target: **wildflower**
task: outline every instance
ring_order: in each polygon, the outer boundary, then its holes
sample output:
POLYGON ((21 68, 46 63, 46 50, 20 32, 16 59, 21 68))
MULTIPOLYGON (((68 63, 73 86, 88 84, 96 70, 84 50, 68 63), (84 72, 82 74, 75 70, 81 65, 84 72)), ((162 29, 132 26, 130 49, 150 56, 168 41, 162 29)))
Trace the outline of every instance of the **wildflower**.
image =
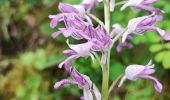
MULTIPOLYGON (((116 47, 117 52, 121 52, 124 46, 128 48, 133 48, 133 46, 130 42, 133 38, 130 34, 129 36, 128 34, 127 39, 123 45, 122 40, 122 38, 119 39, 119 42, 117 48, 116 47)), ((119 24, 113 24, 112 26, 113 32, 112 33, 114 34, 111 34, 111 38, 113 38, 117 35, 122 33, 125 29, 119 24)))
POLYGON ((138 34, 142 34, 147 31, 152 30, 150 31, 154 31, 158 33, 159 33, 160 36, 165 40, 170 40, 170 35, 163 30, 158 27, 154 25, 155 23, 162 20, 162 16, 158 14, 158 13, 157 9, 155 12, 152 12, 154 13, 148 16, 144 16, 136 18, 131 19, 128 24, 127 28, 128 28, 123 35, 122 40, 123 44, 124 43, 128 35, 134 33, 138 34))
POLYGON ((144 78, 152 80, 155 88, 158 93, 159 91, 159 94, 162 90, 162 85, 155 77, 151 76, 149 76, 155 72, 156 71, 152 68, 154 68, 154 66, 151 61, 146 65, 139 65, 133 64, 135 65, 130 65, 126 68, 125 73, 125 75, 122 79, 119 85, 120 86, 121 86, 124 80, 127 79, 134 81, 139 78, 144 78))
POLYGON ((92 82, 88 76, 81 74, 75 69, 71 68, 71 66, 69 65, 67 66, 65 66, 65 70, 70 74, 71 78, 71 80, 65 79, 64 79, 60 81, 55 83, 54 87, 55 89, 59 89, 65 85, 73 84, 74 85, 78 85, 80 89, 84 90, 83 91, 84 96, 80 98, 83 98, 83 100, 93 100, 94 97, 95 99, 96 100, 101 100, 101 95, 98 89, 97 88, 92 82))
POLYGON ((151 4, 157 2, 157 0, 128 0, 127 3, 126 3, 121 7, 121 11, 123 11, 126 7, 130 6, 131 7, 135 10, 138 10, 139 9, 151 12, 155 9, 154 8, 149 6, 151 4))

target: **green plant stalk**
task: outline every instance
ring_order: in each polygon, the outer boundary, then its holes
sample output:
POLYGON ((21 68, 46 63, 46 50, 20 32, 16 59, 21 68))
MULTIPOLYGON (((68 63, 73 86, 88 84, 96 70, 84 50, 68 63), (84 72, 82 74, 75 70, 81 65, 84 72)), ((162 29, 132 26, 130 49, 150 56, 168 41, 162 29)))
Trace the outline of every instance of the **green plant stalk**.
MULTIPOLYGON (((110 60, 110 49, 107 53, 107 59, 106 64, 103 65, 102 73, 103 71, 102 76, 103 74, 102 79, 102 100, 108 100, 109 92, 109 74, 110 60)), ((109 5, 110 1, 111 0, 105 0, 104 2, 104 6, 105 20, 105 27, 108 33, 110 33, 110 3, 109 5)))

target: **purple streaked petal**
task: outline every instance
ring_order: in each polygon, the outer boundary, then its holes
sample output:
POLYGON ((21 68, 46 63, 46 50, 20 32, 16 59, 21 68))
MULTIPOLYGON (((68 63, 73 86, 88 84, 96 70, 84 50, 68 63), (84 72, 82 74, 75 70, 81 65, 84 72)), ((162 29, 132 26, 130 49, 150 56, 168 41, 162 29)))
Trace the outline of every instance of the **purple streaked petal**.
MULTIPOLYGON (((82 76, 84 75, 82 75, 75 69, 74 68, 70 74, 71 78, 78 83, 78 84, 80 88, 84 88, 85 85, 88 84, 84 77, 82 76)), ((90 88, 89 86, 88 88, 90 88)))
POLYGON ((72 50, 64 50, 63 53, 69 55, 69 56, 78 54, 74 51, 72 50))
POLYGON ((142 4, 144 5, 148 5, 156 2, 159 0, 143 0, 142 4))
POLYGON ((50 17, 52 19, 50 23, 50 27, 53 28, 55 28, 58 24, 59 22, 63 21, 63 14, 58 14, 56 15, 49 15, 49 19, 50 17))
POLYGON ((56 31, 58 32, 53 32, 52 34, 52 38, 55 38, 63 32, 59 31, 56 31))
POLYGON ((68 28, 69 29, 65 28, 59 28, 59 30, 63 33, 64 37, 68 37, 72 35, 73 33, 73 31, 72 30, 68 28))
POLYGON ((161 29, 161 28, 154 26, 151 26, 147 27, 143 27, 146 29, 154 31, 158 33, 159 33, 159 34, 164 40, 169 41, 170 39, 170 34, 169 34, 164 30, 161 29))
POLYGON ((158 27, 156 27, 156 31, 160 34, 160 37, 161 35, 163 39, 169 41, 170 39, 170 34, 169 34, 164 30, 163 30, 158 27))
POLYGON ((59 89, 63 87, 64 85, 69 84, 76 84, 78 83, 72 80, 71 80, 64 79, 60 81, 55 83, 54 87, 55 89, 59 89))
POLYGON ((61 12, 66 13, 79 13, 79 12, 73 5, 64 3, 60 3, 58 7, 61 12))
POLYGON ((65 63, 69 63, 70 62, 74 59, 78 58, 80 56, 76 55, 73 55, 69 57, 59 64, 59 68, 62 68, 65 63))
POLYGON ((161 93, 163 87, 161 83, 154 77, 150 76, 140 76, 143 78, 151 79, 153 82, 155 88, 157 92, 161 93))
POLYGON ((139 76, 144 75, 149 75, 155 73, 155 70, 153 69, 146 69, 140 73, 139 76))
MULTIPOLYGON (((140 23, 146 19, 150 18, 150 16, 141 16, 143 17, 139 17, 131 19, 128 23, 128 29, 131 31, 135 31, 137 27, 140 23)), ((150 21, 150 20, 149 19, 149 21, 150 21)))

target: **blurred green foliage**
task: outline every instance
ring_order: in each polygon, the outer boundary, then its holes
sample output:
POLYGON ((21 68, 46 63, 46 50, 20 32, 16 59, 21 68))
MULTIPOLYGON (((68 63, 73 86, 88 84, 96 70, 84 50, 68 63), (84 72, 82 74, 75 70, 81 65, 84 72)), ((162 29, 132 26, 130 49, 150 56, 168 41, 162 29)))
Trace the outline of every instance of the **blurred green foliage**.
MULTIPOLYGON (((68 48, 65 42, 65 37, 60 36, 56 39, 51 39, 51 33, 57 29, 51 29, 49 26, 50 21, 47 16, 51 14, 55 14, 58 12, 57 7, 59 2, 64 2, 71 3, 75 4, 81 2, 81 0, 0 0, 0 68, 0 96, 1 100, 78 100, 82 93, 77 86, 66 86, 59 91, 54 90, 53 86, 55 82, 68 77, 69 75, 62 69, 57 68, 57 66, 66 56, 62 54, 62 50, 68 48)), ((169 73, 170 65, 170 43, 162 41, 162 39, 156 33, 152 32, 148 32, 141 36, 134 35, 134 39, 132 42, 134 45, 134 49, 129 49, 125 48, 120 54, 115 51, 116 44, 112 50, 111 60, 110 75, 110 84, 118 76, 123 73, 126 66, 132 63, 147 64, 150 59, 153 59, 157 70, 156 75, 163 84, 164 86, 163 93, 160 94, 156 93, 150 81, 139 79, 134 82, 126 81, 124 86, 120 88, 115 87, 111 93, 112 98, 111 96, 110 100, 170 100, 169 90, 170 86, 169 87, 170 78, 169 80, 170 71, 169 73)), ((91 62, 90 58, 87 59, 81 58, 73 62, 73 66, 74 66, 82 73, 89 75, 95 84, 99 87, 101 87, 101 68, 97 62, 93 63, 91 62)), ((138 13, 132 12, 129 8, 122 12, 119 11, 120 7, 117 7, 112 15, 112 24, 117 23, 121 23, 125 27, 129 19, 139 16, 143 15, 145 13, 138 13)), ((159 2, 154 5, 163 9, 166 13, 163 14, 164 20, 156 25, 164 29, 170 33, 170 29, 169 25, 170 21, 169 17, 170 15, 170 0, 159 0, 159 2)), ((103 6, 100 4, 98 8, 94 12, 96 16, 103 20, 103 10, 103 6)))

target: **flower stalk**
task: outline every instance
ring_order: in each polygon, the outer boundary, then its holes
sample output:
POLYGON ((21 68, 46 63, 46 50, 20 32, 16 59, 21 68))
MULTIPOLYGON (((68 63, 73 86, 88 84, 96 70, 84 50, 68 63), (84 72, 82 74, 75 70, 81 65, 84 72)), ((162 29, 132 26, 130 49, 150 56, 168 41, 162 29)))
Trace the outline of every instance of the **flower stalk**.
MULTIPOLYGON (((110 62, 110 50, 108 50, 107 55, 107 60, 105 65, 104 63, 103 71, 102 76, 103 74, 102 79, 102 100, 108 100, 109 92, 108 94, 109 86, 109 76, 110 62)), ((104 4, 104 8, 105 20, 105 28, 108 33, 110 33, 110 4, 109 6, 110 0, 105 0, 104 4)))

